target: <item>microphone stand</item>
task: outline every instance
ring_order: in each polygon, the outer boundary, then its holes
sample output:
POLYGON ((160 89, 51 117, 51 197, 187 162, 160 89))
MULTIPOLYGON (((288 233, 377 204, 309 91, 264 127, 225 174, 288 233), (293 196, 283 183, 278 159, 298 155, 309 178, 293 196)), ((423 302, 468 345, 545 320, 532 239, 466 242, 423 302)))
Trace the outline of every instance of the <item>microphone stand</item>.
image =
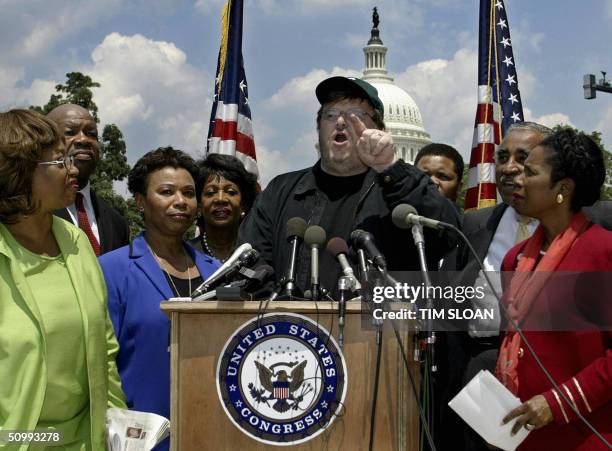
POLYGON ((425 370, 427 377, 427 383, 423 385, 424 391, 427 395, 428 421, 432 438, 435 437, 434 430, 434 386, 432 374, 436 372, 437 368, 435 362, 435 341, 436 337, 433 325, 433 301, 429 295, 429 287, 431 287, 431 281, 429 276, 425 254, 425 247, 422 224, 414 224, 411 229, 413 237, 418 253, 421 272, 424 284, 426 304, 429 313, 427 318, 425 330, 426 335, 425 344, 425 350, 426 354, 425 363, 425 370))
POLYGON ((298 249, 299 242, 298 237, 294 237, 292 241, 291 248, 291 255, 290 262, 288 272, 288 277, 281 279, 281 283, 283 283, 284 287, 285 295, 291 299, 293 297, 295 288, 295 280, 296 260, 298 249))

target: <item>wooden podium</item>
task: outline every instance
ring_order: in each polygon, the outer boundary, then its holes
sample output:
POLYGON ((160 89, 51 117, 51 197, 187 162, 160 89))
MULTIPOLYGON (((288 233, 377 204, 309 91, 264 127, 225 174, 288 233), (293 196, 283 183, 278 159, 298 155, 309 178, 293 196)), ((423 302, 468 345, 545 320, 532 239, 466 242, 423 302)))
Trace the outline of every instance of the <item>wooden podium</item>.
MULTIPOLYGON (((278 450, 279 447, 258 442, 242 432, 230 421, 219 400, 216 385, 216 373, 219 356, 226 342, 239 326, 257 316, 260 311, 260 302, 223 301, 201 302, 162 302, 161 308, 171 319, 171 451, 228 450, 278 450)), ((367 450, 369 445, 370 425, 376 358, 375 330, 362 327, 361 302, 347 302, 343 352, 347 366, 348 382, 344 410, 325 431, 309 441, 285 448, 299 450, 367 450)), ((418 434, 419 414, 393 329, 389 321, 384 321, 382 355, 376 417, 374 447, 375 451, 394 450, 418 450, 418 434)), ((338 338, 338 318, 337 303, 321 302, 316 306, 311 302, 277 302, 269 303, 265 313, 300 313, 316 321, 338 338)), ((403 328, 400 332, 415 381, 419 384, 419 366, 412 360, 413 344, 412 335, 403 328)))

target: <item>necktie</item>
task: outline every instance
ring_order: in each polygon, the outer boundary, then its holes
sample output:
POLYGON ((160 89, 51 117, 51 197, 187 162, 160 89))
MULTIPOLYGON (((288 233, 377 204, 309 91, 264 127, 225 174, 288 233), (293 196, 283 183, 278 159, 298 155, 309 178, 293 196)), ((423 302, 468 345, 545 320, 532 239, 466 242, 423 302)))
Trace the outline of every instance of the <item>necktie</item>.
POLYGON ((518 227, 515 238, 515 244, 523 241, 529 238, 531 234, 527 226, 533 220, 532 218, 517 214, 518 227))
POLYGON ((83 194, 77 191, 75 202, 75 206, 77 211, 78 224, 80 228, 84 231, 88 238, 97 257, 100 255, 100 245, 91 228, 87 213, 84 207, 83 194))

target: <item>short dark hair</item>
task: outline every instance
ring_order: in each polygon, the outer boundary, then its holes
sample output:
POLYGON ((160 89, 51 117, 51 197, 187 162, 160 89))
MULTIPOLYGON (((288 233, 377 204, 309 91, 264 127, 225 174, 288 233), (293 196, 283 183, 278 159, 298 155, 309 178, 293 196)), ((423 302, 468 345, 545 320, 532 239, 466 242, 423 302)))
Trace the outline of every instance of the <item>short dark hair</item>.
MULTIPOLYGON (((350 100, 363 100, 367 102, 374 110, 374 115, 373 113, 372 118, 376 126, 380 130, 385 130, 386 126, 385 126, 383 114, 370 102, 370 100, 364 97, 356 97, 354 92, 342 91, 336 91, 328 94, 327 99, 327 103, 335 102, 347 99, 350 100)), ((324 105, 321 105, 317 113, 316 121, 317 129, 319 131, 322 114, 324 105)))
POLYGON ((210 177, 222 177, 236 184, 240 190, 242 207, 244 212, 248 213, 252 206, 257 195, 258 189, 257 177, 247 171, 243 163, 234 156, 212 153, 204 159, 198 162, 199 172, 196 182, 196 190, 199 202, 204 186, 210 177))
POLYGON ((198 168, 193 158, 183 151, 169 146, 158 148, 147 153, 139 159, 131 170, 128 176, 128 189, 134 196, 137 192, 142 195, 146 195, 148 184, 148 178, 151 173, 166 167, 182 168, 188 171, 195 181, 198 175, 198 168))
POLYGON ((416 165, 420 159, 426 156, 443 156, 453 161, 458 180, 461 181, 464 169, 464 162, 462 157, 458 151, 453 147, 449 145, 441 143, 432 143, 425 146, 419 150, 415 158, 414 164, 416 165))
POLYGON ((571 178, 575 184, 575 190, 571 205, 572 211, 577 211, 585 206, 589 206, 596 202, 600 197, 602 186, 605 180, 605 166, 602 149, 593 139, 581 132, 576 131, 570 128, 563 128, 542 141, 539 145, 550 150, 546 160, 551 166, 551 186, 565 178, 571 178))
POLYGON ((32 180, 34 172, 45 150, 56 147, 63 138, 63 134, 55 123, 41 114, 32 110, 14 109, 0 114, 0 222, 11 224, 17 222, 17 216, 21 214, 25 215, 34 213, 38 207, 32 197, 32 180))

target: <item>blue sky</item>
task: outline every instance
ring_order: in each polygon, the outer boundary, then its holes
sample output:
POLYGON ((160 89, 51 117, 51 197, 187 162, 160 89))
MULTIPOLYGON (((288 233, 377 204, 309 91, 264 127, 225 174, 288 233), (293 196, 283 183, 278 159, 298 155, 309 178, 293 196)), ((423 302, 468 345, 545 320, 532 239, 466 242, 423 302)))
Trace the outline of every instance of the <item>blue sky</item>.
MULTIPOLYGON (((362 49, 369 37, 372 6, 379 6, 381 37, 388 49, 387 65, 397 84, 409 92, 420 107, 424 123, 433 140, 453 144, 467 157, 471 143, 476 103, 478 1, 468 0, 245 0, 244 53, 258 156, 264 183, 277 174, 311 165, 316 160, 314 115, 318 106, 313 89, 320 80, 334 74, 360 74, 364 64, 362 49)), ((65 81, 65 72, 82 70, 103 85, 94 92, 102 123, 117 123, 124 133, 128 148, 128 161, 133 164, 144 152, 162 145, 172 145, 199 156, 203 150, 208 124, 219 40, 222 0, 0 0, 2 39, 0 45, 0 109, 46 103, 56 84, 65 81)), ((556 1, 505 0, 526 118, 550 125, 565 122, 587 131, 598 130, 604 134, 604 144, 612 149, 612 94, 598 93, 596 100, 583 100, 582 74, 610 70, 612 79, 612 57, 609 27, 612 17, 612 0, 556 1)))

